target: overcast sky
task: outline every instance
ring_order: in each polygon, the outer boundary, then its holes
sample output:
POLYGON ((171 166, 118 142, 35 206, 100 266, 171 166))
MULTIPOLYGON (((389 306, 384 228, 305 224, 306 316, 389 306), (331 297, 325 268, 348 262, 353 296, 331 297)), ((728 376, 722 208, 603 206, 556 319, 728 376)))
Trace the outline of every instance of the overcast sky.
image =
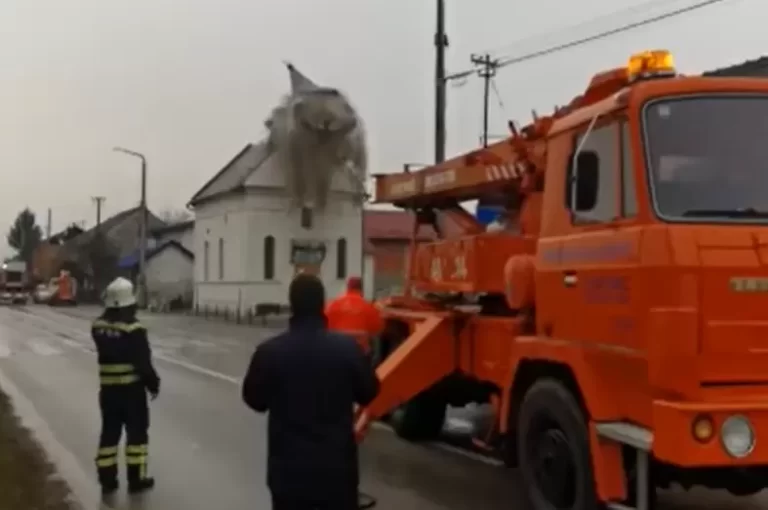
MULTIPOLYGON (((149 206, 154 212, 183 207, 196 190, 248 142, 256 141, 264 135, 263 120, 289 84, 282 61, 287 58, 314 81, 344 89, 361 112, 370 133, 373 172, 396 171, 403 162, 426 162, 432 159, 434 0, 134 0, 129 3, 99 0, 1 0, 0 7, 0 143, 3 182, 0 186, 0 232, 3 238, 17 211, 26 206, 34 209, 44 227, 47 207, 52 208, 54 232, 72 221, 96 222, 91 195, 105 195, 104 216, 138 204, 139 161, 110 151, 117 144, 146 153, 149 160, 149 206)), ((768 2, 757 0, 728 0, 695 12, 574 49, 500 70, 497 81, 502 101, 492 100, 491 132, 504 134, 507 117, 526 122, 533 107, 543 114, 581 92, 593 73, 623 64, 631 52, 666 47, 674 52, 679 70, 691 73, 715 68, 768 54, 768 2)), ((447 0, 449 38, 448 71, 467 69, 470 53, 491 50, 497 56, 517 55, 696 2, 692 0, 524 0, 447 0), (602 17, 578 28, 563 28, 602 17)), ((449 88, 448 155, 477 146, 481 127, 482 82, 476 78, 449 88)))

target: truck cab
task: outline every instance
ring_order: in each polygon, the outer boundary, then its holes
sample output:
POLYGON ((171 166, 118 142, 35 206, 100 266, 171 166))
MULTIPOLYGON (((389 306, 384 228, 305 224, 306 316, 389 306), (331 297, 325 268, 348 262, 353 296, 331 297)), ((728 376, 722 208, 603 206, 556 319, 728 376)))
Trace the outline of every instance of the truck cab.
POLYGON ((429 420, 431 431, 439 430, 441 402, 491 401, 497 418, 493 446, 510 465, 518 465, 533 508, 592 509, 603 503, 614 509, 647 509, 654 501, 655 487, 704 485, 744 496, 768 488, 768 444, 758 438, 768 436, 768 203, 765 192, 768 175, 759 168, 768 158, 768 81, 763 79, 680 76, 668 51, 650 51, 631 57, 628 66, 596 74, 585 93, 548 118, 540 118, 499 144, 413 173, 378 177, 376 190, 382 201, 413 210, 419 222, 440 225, 435 216, 453 214, 466 224, 465 235, 428 244, 414 244, 405 294, 381 304, 389 326, 383 341, 398 340, 378 368, 383 391, 362 416, 380 416, 396 408, 413 408, 412 427, 429 420), (483 232, 455 204, 493 194, 521 195, 520 232, 483 232))
POLYGON ((539 244, 536 257, 537 331, 581 345, 582 356, 601 387, 620 389, 620 399, 597 391, 595 403, 644 442, 655 460, 654 479, 662 487, 676 481, 686 486, 702 484, 744 494, 764 489, 768 449, 760 446, 756 436, 767 433, 766 336, 768 325, 768 204, 765 194, 768 176, 760 169, 768 153, 764 138, 768 133, 768 88, 762 80, 689 77, 646 79, 553 125, 548 143, 548 165, 539 244))
POLYGON ((0 267, 0 302, 11 304, 28 304, 29 298, 28 277, 26 269, 26 263, 22 261, 10 261, 3 263, 0 267))

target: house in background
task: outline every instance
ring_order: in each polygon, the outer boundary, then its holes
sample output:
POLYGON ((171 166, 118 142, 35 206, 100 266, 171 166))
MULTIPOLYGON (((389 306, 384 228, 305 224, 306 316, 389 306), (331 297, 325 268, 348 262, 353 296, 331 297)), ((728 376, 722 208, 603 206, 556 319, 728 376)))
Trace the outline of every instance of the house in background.
MULTIPOLYGON (((97 299, 101 291, 100 287, 104 285, 119 273, 118 261, 137 252, 141 242, 140 231, 142 211, 140 207, 135 207, 112 216, 95 226, 63 244, 58 257, 59 266, 67 268, 78 281, 80 290, 84 292, 83 299, 97 299), (111 257, 107 257, 95 263, 93 250, 99 232, 113 252, 111 257), (114 267, 106 267, 107 263, 114 267)), ((150 231, 167 225, 149 210, 147 220, 150 231)))
POLYGON ((761 57, 756 59, 750 60, 734 65, 702 73, 704 76, 721 77, 768 77, 768 57, 761 57))
POLYGON ((76 224, 72 224, 65 229, 55 234, 44 240, 36 247, 32 257, 32 266, 31 271, 34 279, 41 282, 48 282, 52 278, 58 275, 62 263, 63 245, 86 231, 76 224))
POLYGON ((159 245, 169 241, 175 241, 182 246, 191 252, 194 250, 194 220, 189 220, 181 222, 169 224, 150 231, 150 246, 159 245))
MULTIPOLYGON (((401 291, 405 282, 409 261, 409 250, 415 219, 413 214, 407 211, 399 210, 370 210, 365 210, 365 234, 367 248, 374 271, 369 285, 374 289, 374 296, 379 297, 393 294, 401 291)), ((418 231, 417 242, 429 242, 437 239, 437 235, 431 227, 423 226, 418 231)), ((441 225, 448 237, 459 235, 458 227, 454 223, 443 221, 441 225)))
POLYGON ((288 285, 298 270, 314 271, 323 281, 330 297, 344 290, 346 277, 360 274, 363 263, 362 209, 354 203, 355 189, 344 176, 338 175, 333 180, 328 205, 323 213, 289 212, 284 178, 269 151, 266 142, 246 146, 191 198, 189 205, 194 210, 195 304, 200 308, 213 308, 244 311, 260 304, 287 304, 288 285))
MULTIPOLYGON (((194 254, 177 240, 167 240, 155 244, 147 249, 145 256, 146 265, 145 270, 147 286, 148 305, 157 309, 190 307, 192 303, 194 284, 193 278, 194 264, 194 254)), ((139 253, 135 252, 119 260, 118 266, 121 273, 136 282, 139 266, 139 253)))

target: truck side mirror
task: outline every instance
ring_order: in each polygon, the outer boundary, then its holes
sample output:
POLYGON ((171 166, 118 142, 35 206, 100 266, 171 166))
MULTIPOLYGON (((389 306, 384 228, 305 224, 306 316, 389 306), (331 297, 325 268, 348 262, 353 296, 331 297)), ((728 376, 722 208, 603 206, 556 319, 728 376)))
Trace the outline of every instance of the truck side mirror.
POLYGON ((585 143, 596 125, 599 115, 595 115, 591 120, 586 131, 582 136, 571 159, 570 176, 567 182, 566 190, 568 194, 567 200, 573 221, 580 216, 580 213, 588 212, 594 209, 597 202, 599 182, 599 159, 597 153, 592 150, 584 150, 585 143))
POLYGON ((597 202, 599 182, 599 160, 597 154, 592 151, 582 151, 576 158, 573 178, 575 187, 573 195, 572 207, 574 212, 587 212, 593 210, 597 202))

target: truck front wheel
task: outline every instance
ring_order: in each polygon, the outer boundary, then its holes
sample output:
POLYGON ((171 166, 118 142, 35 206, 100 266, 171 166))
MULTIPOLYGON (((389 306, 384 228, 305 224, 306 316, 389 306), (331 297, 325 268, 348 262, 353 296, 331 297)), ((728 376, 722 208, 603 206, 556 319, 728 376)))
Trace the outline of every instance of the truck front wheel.
POLYGON ((594 485, 586 420, 578 403, 568 388, 556 379, 542 379, 532 385, 523 398, 519 412, 517 425, 518 463, 526 492, 533 510, 596 510, 598 506, 594 485))

